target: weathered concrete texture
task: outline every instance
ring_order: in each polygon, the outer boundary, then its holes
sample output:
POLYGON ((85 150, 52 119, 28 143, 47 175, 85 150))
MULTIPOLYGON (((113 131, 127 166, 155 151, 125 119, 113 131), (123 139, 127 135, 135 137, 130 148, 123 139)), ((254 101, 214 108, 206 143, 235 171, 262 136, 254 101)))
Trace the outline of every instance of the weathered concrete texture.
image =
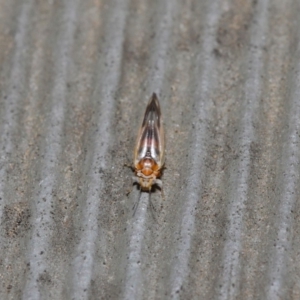
POLYGON ((299 219, 300 155, 300 2, 295 0, 213 0, 140 0, 66 0, 62 1, 0 0, 0 254, 0 299, 263 299, 300 299, 300 223, 299 219), (149 97, 154 91, 159 95, 166 130, 166 168, 163 175, 165 201, 157 188, 150 196, 155 210, 150 208, 148 192, 140 194, 136 188, 126 197, 131 185, 131 171, 123 165, 131 162, 136 134, 149 97), (132 206, 141 197, 136 214, 132 217, 132 206))

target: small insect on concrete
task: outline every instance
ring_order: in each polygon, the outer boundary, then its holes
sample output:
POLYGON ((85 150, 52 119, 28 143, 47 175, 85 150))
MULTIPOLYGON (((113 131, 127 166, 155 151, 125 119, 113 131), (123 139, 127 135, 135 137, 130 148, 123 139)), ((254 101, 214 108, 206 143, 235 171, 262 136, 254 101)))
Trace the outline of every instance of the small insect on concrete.
POLYGON ((162 181, 159 179, 162 174, 162 170, 164 165, 165 139, 160 106, 157 95, 153 93, 146 108, 143 121, 138 133, 134 153, 134 168, 135 176, 133 177, 134 183, 138 183, 141 191, 147 191, 151 193, 152 186, 157 185, 161 190, 163 198, 162 181))

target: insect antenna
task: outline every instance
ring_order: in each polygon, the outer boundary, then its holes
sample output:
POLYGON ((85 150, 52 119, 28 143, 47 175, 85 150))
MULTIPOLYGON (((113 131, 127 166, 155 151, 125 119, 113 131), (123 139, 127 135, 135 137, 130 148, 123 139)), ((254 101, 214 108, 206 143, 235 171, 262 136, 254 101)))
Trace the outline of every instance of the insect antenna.
POLYGON ((160 188, 162 199, 165 200, 165 196, 164 192, 163 187, 160 188))
POLYGON ((141 192, 142 192, 141 188, 138 190, 140 190, 138 199, 134 204, 132 210, 133 208, 133 213, 132 217, 134 217, 138 207, 140 200, 141 196, 141 192))
POLYGON ((157 221, 155 214, 156 210, 151 199, 151 189, 150 187, 149 194, 149 201, 151 213, 152 216, 155 221, 156 223, 157 221))

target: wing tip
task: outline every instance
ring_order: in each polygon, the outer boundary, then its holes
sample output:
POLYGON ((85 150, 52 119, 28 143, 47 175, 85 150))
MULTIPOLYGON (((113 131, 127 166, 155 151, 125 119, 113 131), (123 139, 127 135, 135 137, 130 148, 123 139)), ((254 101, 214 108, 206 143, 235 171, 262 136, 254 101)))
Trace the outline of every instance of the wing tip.
POLYGON ((160 110, 160 106, 158 97, 156 93, 154 92, 153 92, 151 97, 149 101, 149 106, 153 106, 153 104, 155 108, 159 110, 160 110))

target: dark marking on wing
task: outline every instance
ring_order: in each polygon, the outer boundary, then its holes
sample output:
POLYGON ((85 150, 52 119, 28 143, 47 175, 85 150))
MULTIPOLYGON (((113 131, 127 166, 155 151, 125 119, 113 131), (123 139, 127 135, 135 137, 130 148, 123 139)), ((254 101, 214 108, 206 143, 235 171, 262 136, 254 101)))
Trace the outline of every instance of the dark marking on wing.
MULTIPOLYGON (((161 112, 157 96, 154 92, 149 103, 146 109, 144 119, 142 125, 142 127, 147 126, 147 122, 149 126, 149 122, 152 121, 157 124, 158 128, 160 127, 160 120, 161 112)), ((154 124, 153 125, 154 127, 154 124)))

